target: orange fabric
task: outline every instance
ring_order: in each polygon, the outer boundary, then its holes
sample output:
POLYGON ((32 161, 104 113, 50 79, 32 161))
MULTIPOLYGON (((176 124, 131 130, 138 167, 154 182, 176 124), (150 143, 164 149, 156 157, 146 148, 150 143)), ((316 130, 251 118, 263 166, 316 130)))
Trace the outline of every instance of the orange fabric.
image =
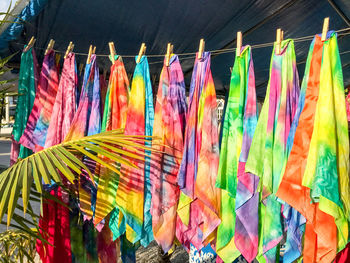
POLYGON ((323 47, 323 43, 318 35, 317 37, 314 46, 307 88, 305 98, 305 104, 299 120, 299 124, 296 130, 293 147, 290 154, 286 167, 284 175, 276 195, 283 200, 299 211, 307 220, 305 235, 303 255, 304 255, 304 263, 325 262, 330 262, 335 258, 337 249, 337 231, 334 218, 318 209, 318 204, 312 202, 309 188, 302 186, 302 181, 307 161, 310 143, 313 131, 316 106, 318 98, 323 47))

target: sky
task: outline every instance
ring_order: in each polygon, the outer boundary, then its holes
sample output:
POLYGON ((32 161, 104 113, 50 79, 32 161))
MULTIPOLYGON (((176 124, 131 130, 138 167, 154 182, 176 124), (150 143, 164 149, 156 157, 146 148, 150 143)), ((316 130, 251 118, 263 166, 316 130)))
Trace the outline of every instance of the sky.
MULTIPOLYGON (((10 1, 12 0, 0 0, 0 12, 6 12, 11 2, 13 2, 12 7, 14 6, 16 1, 14 0, 10 1)), ((4 18, 3 17, 3 15, 0 15, 0 19, 4 18)))

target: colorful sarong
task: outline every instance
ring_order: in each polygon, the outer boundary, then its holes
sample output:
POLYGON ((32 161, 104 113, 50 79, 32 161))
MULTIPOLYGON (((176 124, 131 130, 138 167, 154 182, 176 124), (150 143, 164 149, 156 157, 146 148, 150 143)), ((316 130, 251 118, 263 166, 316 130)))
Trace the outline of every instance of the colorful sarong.
MULTIPOLYGON (((40 226, 42 236, 51 244, 43 243, 38 239, 36 246, 37 251, 43 263, 60 263, 65 262, 69 263, 72 262, 71 246, 70 241, 70 233, 69 210, 67 207, 64 207, 60 204, 52 200, 46 200, 43 204, 43 214, 39 224, 40 226)), ((68 203, 68 200, 63 200, 61 189, 55 186, 52 190, 49 189, 50 194, 54 196, 61 201, 68 203)))
POLYGON ((161 72, 155 110, 155 114, 153 136, 161 139, 152 148, 163 153, 152 153, 151 183, 152 183, 152 205, 151 209, 154 238, 162 248, 164 252, 168 252, 172 247, 175 236, 177 211, 177 207, 180 191, 177 182, 177 176, 183 152, 183 137, 185 128, 187 107, 184 78, 178 56, 173 55, 169 62, 169 68, 164 64, 161 72))
POLYGON ((16 162, 18 158, 22 159, 32 154, 31 150, 19 144, 20 139, 26 127, 28 119, 33 107, 34 101, 36 95, 38 76, 38 65, 34 49, 31 48, 21 54, 21 61, 18 84, 18 95, 19 93, 17 104, 14 124, 12 132, 11 160, 11 165, 16 162))
POLYGON ((282 181, 276 195, 299 211, 307 220, 305 234, 303 256, 304 262, 331 262, 335 257, 337 252, 343 249, 348 242, 349 200, 349 146, 348 129, 342 73, 336 33, 328 32, 326 41, 322 41, 319 35, 316 35, 310 48, 309 56, 302 88, 303 99, 299 105, 300 119, 293 124, 292 129, 296 129, 294 138, 290 138, 293 144, 282 181))
POLYGON ((189 106, 187 114, 187 123, 185 133, 184 151, 178 177, 178 182, 181 192, 178 208, 178 217, 176 229, 176 235, 178 239, 189 252, 191 243, 199 250, 203 248, 206 244, 214 240, 216 235, 216 229, 220 223, 219 213, 220 203, 220 190, 215 187, 219 158, 217 108, 215 89, 210 67, 210 52, 204 52, 202 58, 195 61, 191 83, 189 99, 189 106))
POLYGON ((36 145, 39 145, 43 147, 45 142, 47 129, 52 111, 53 104, 57 93, 58 85, 58 77, 57 68, 55 62, 55 54, 53 50, 51 50, 45 55, 42 67, 37 91, 36 93, 33 107, 28 119, 26 127, 20 139, 20 144, 32 150, 32 151, 36 151, 36 145), (34 133, 35 129, 36 131, 35 136, 34 133))
MULTIPOLYGON (((125 229, 119 229, 119 234, 126 231, 126 237, 132 244, 139 240, 143 246, 147 246, 153 239, 152 224, 152 220, 150 211, 151 201, 150 168, 149 157, 143 163, 135 160, 130 160, 139 167, 136 169, 122 166, 122 174, 120 177, 116 199, 117 205, 121 212, 119 215, 119 209, 113 210, 111 216, 120 222, 119 226, 125 229), (126 220, 122 224, 123 216, 126 220)), ((147 58, 144 55, 136 66, 133 77, 127 114, 126 120, 125 131, 125 135, 144 135, 151 136, 152 134, 154 115, 152 88, 150 80, 149 69, 147 58)), ((144 144, 151 147, 150 140, 144 144)))
MULTIPOLYGON (((129 93, 129 83, 123 62, 121 57, 117 56, 115 61, 111 68, 111 72, 105 102, 103 119, 101 128, 102 132, 118 129, 125 128, 127 110, 129 93)), ((116 206, 116 198, 119 176, 105 167, 97 164, 96 172, 99 176, 94 223, 96 225, 100 223, 116 206)), ((104 161, 108 162, 109 158, 104 158, 104 161)))
MULTIPOLYGON (((85 69, 83 87, 81 92, 80 101, 78 108, 74 117, 69 131, 65 138, 65 141, 74 140, 85 136, 97 134, 101 131, 100 101, 99 72, 96 62, 96 56, 92 55, 90 64, 87 64, 85 69)), ((96 188, 91 181, 87 173, 83 173, 80 177, 79 188, 80 207, 86 218, 90 220, 92 218, 94 206, 93 195, 96 191, 96 188)), ((95 170, 95 162, 91 160, 85 160, 91 172, 95 170)))
MULTIPOLYGON (((62 142, 69 129, 75 113, 76 107, 76 100, 75 96, 77 85, 75 57, 74 53, 69 53, 65 60, 55 101, 53 107, 49 125, 47 130, 47 134, 45 144, 45 148, 55 145, 62 142)), ((52 207, 47 205, 43 207, 43 216, 39 222, 40 227, 44 228, 45 224, 52 225, 48 234, 48 238, 52 241, 54 246, 45 247, 40 249, 48 250, 54 250, 48 254, 52 254, 67 253, 66 258, 71 262, 69 209, 58 204, 52 207), (63 248, 55 244, 63 243, 66 248, 63 250, 58 250, 63 248), (53 221, 52 214, 59 215, 53 221)), ((59 188, 50 192, 57 198, 61 198, 61 189, 59 188)), ((68 205, 70 200, 67 196, 66 200, 60 200, 68 205)), ((44 246, 39 241, 37 247, 44 246)), ((51 258, 48 262, 54 262, 51 258)), ((59 258, 63 257, 62 254, 59 258)))
POLYGON ((75 53, 69 53, 64 61, 63 67, 58 89, 51 116, 50 123, 47 130, 47 134, 45 144, 45 148, 55 145, 62 142, 67 134, 71 126, 76 110, 76 106, 77 78, 76 68, 75 53))
POLYGON ((218 173, 218 177, 216 182, 216 186, 222 189, 221 194, 221 207, 220 211, 221 223, 218 229, 216 249, 220 258, 226 262, 233 262, 241 253, 249 263, 256 257, 258 249, 258 210, 259 196, 257 189, 259 178, 255 175, 244 172, 244 168, 257 122, 257 103, 256 98, 254 69, 250 46, 242 48, 241 55, 236 57, 231 77, 230 89, 226 107, 222 130, 222 140, 218 173), (232 212, 236 209, 236 213, 232 212))
POLYGON ((275 262, 278 257, 280 241, 282 240, 285 227, 281 217, 283 210, 281 202, 278 201, 275 195, 279 185, 283 168, 287 154, 286 146, 291 124, 296 111, 299 95, 299 79, 296 64, 294 46, 294 42, 289 39, 281 42, 281 54, 275 54, 275 47, 274 47, 271 61, 269 82, 264 103, 251 146, 246 164, 245 171, 260 177, 262 188, 262 201, 265 206, 264 212, 260 217, 264 217, 263 224, 261 225, 263 249, 264 256, 268 262, 275 262))

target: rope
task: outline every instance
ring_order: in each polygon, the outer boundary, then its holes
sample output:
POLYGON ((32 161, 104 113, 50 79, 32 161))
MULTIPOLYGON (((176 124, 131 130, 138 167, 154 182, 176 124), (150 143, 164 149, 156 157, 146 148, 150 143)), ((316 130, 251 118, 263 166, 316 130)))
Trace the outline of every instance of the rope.
MULTIPOLYGON (((213 54, 220 54, 231 53, 235 52, 236 48, 229 48, 225 49, 211 50, 209 51, 213 54)), ((180 57, 185 56, 189 56, 191 57, 186 57, 181 59, 181 60, 192 59, 196 57, 197 52, 188 52, 186 53, 181 53, 175 54, 180 57)), ((258 44, 254 45, 251 45, 251 48, 254 49, 263 48, 273 46, 275 42, 269 42, 267 43, 258 44)), ((295 38, 294 37, 294 42, 303 42, 312 40, 314 37, 314 35, 308 35, 310 36, 306 36, 295 38)), ((339 33, 338 36, 341 36, 350 35, 350 31, 350 27, 342 29, 335 31, 335 32, 339 33), (345 31, 349 31, 349 32, 343 33, 341 33, 345 31)), ((166 55, 164 54, 155 54, 153 55, 147 55, 148 58, 154 58, 163 57, 166 55)), ((137 55, 120 55, 121 57, 126 58, 133 58, 137 55)), ((77 55, 84 56, 88 56, 88 53, 73 52, 77 55)), ((109 57, 109 54, 96 54, 97 57, 109 57)), ((56 53, 60 53, 65 54, 66 51, 64 51, 53 49, 56 53)), ((150 64, 164 63, 162 59, 161 61, 157 61, 149 63, 150 64)), ((26 44, 15 42, 15 44, 21 45, 24 47, 26 44)), ((34 47, 35 49, 42 50, 47 50, 44 48, 34 47)), ((349 53, 350 51, 346 51, 342 54, 349 53)))

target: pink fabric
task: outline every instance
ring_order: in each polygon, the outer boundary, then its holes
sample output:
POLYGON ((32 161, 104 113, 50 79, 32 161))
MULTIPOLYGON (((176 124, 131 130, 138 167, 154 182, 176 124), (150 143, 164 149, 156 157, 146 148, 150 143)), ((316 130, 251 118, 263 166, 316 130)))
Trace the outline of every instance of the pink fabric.
POLYGON ((64 63, 60 80, 57 94, 53 108, 50 122, 48 130, 45 144, 45 148, 61 143, 64 139, 70 128, 76 109, 76 91, 78 80, 77 75, 75 69, 75 53, 69 53, 64 61, 64 63))
POLYGON ((49 53, 45 55, 41 72, 37 90, 35 98, 33 107, 28 119, 26 127, 21 137, 19 142, 24 146, 34 151, 36 150, 35 147, 36 143, 34 139, 36 138, 33 135, 35 128, 36 130, 37 123, 40 117, 41 112, 45 104, 48 93, 51 90, 50 85, 56 85, 58 84, 50 81, 50 80, 53 75, 57 75, 57 68, 54 62, 54 51, 50 51, 49 53))

